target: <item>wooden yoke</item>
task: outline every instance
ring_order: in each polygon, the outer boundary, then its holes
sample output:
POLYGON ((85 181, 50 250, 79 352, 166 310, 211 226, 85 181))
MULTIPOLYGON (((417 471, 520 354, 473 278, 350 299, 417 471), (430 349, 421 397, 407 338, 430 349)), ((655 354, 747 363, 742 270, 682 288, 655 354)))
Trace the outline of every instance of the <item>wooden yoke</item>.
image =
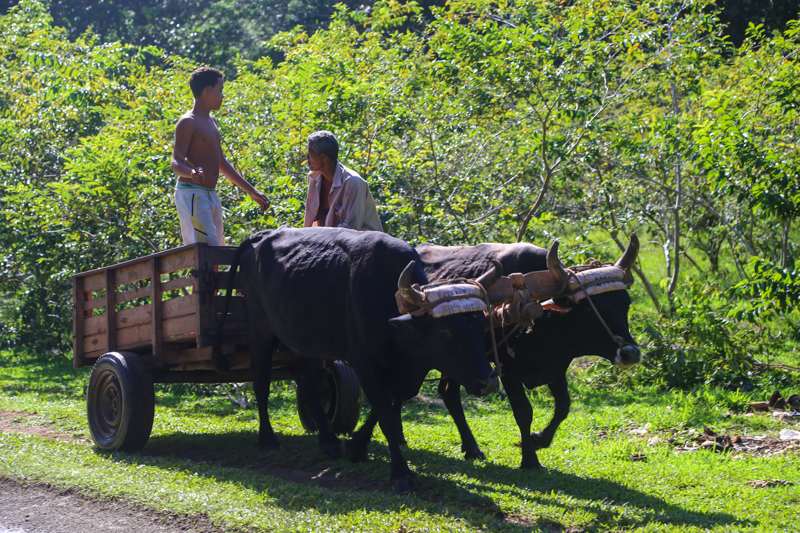
MULTIPOLYGON (((527 290, 532 301, 549 299, 561 294, 563 288, 553 277, 549 271, 536 271, 525 274, 517 273, 506 276, 501 276, 496 283, 487 290, 489 301, 492 306, 511 302, 514 296, 514 292, 518 290, 527 290)), ((405 300, 398 291, 395 295, 399 313, 409 313, 418 309, 415 305, 405 300)))
POLYGON ((531 301, 543 300, 555 297, 561 293, 564 288, 553 277, 549 271, 536 271, 525 274, 516 273, 509 276, 503 276, 487 291, 491 306, 512 302, 515 290, 526 289, 529 294, 531 301))

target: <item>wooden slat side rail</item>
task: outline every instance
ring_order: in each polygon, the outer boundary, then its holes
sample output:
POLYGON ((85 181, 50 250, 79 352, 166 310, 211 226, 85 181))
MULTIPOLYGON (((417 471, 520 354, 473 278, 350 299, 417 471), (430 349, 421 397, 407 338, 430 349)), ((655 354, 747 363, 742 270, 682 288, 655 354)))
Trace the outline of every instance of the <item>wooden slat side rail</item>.
POLYGON ((198 294, 193 293, 189 295, 162 301, 163 318, 165 319, 195 314, 197 306, 198 294))
POLYGON ((115 296, 115 300, 117 304, 123 303, 129 301, 143 298, 147 298, 151 297, 152 291, 152 286, 147 286, 125 291, 117 292, 115 296))
POLYGON ((84 364, 85 362, 85 358, 90 354, 97 352, 105 353, 107 344, 107 335, 105 331, 104 332, 85 336, 80 339, 81 348, 84 354, 84 364))
POLYGON ((115 277, 116 285, 123 285, 150 278, 150 267, 151 265, 149 260, 143 260, 133 264, 129 264, 119 267, 110 267, 108 268, 115 271, 115 277))
POLYGON ((106 307, 107 346, 107 351, 113 351, 117 350, 116 325, 116 310, 115 289, 116 285, 115 280, 115 272, 112 268, 106 271, 106 296, 108 303, 106 307))
POLYGON ((117 344, 119 350, 128 350, 133 351, 143 349, 149 351, 152 345, 151 336, 151 328, 148 322, 143 324, 135 324, 130 327, 117 330, 117 344))
MULTIPOLYGON (((217 272, 218 268, 228 269, 237 247, 210 247, 205 244, 196 244, 153 254, 148 256, 73 276, 73 363, 76 368, 91 365, 103 353, 116 350, 129 350, 157 359, 169 343, 170 350, 206 346, 210 346, 210 334, 215 333, 224 297, 216 296, 217 291, 227 285, 227 271, 217 272), (181 290, 186 296, 164 299, 166 291, 181 290), (179 278, 166 280, 167 274, 178 273, 179 278), (146 286, 137 287, 134 283, 146 286)), ((244 299, 239 295, 233 297, 223 333, 223 342, 246 346, 244 307, 244 299)), ((238 290, 242 288, 238 280, 234 287, 238 290)))
POLYGON ((153 354, 161 354, 163 351, 163 325, 162 321, 163 317, 162 294, 161 273, 161 266, 162 258, 158 257, 152 257, 150 262, 151 276, 150 295, 152 307, 151 332, 151 341, 153 354))
POLYGON ((207 247, 207 245, 201 245, 195 244, 175 249, 169 254, 161 256, 161 267, 162 273, 174 272, 179 270, 195 268, 196 250, 200 247, 207 247))
MULTIPOLYGON (((212 299, 215 289, 212 285, 211 281, 210 273, 214 271, 213 265, 209 265, 207 261, 208 257, 207 253, 210 248, 207 246, 197 246, 195 249, 195 263, 198 276, 196 287, 199 296, 198 303, 196 310, 198 321, 198 327, 197 331, 198 341, 202 332, 209 333, 210 314, 212 311, 212 299)), ((199 341, 197 347, 202 347, 199 341)))
POLYGON ((194 248, 198 246, 208 246, 204 244, 192 244, 159 252, 140 258, 134 259, 113 265, 85 272, 75 274, 72 276, 85 276, 89 277, 97 275, 103 275, 104 271, 109 268, 119 269, 142 263, 148 263, 152 257, 162 257, 166 262, 166 264, 162 262, 162 272, 169 272, 185 268, 191 268, 194 266, 192 262, 194 258, 194 248))
POLYGON ((87 292, 92 292, 103 289, 105 286, 105 270, 91 274, 80 274, 75 277, 80 277, 83 281, 83 290, 87 292))
MULTIPOLYGON (((105 308, 107 305, 107 300, 105 296, 101 296, 103 297, 92 299, 84 299, 83 306, 84 311, 91 311, 98 308, 105 308)), ((85 298, 92 293, 85 292, 85 298)), ((93 313, 89 313, 89 316, 93 316, 93 313)))
POLYGON ((186 316, 162 320, 163 334, 163 338, 169 342, 175 342, 180 340, 195 339, 199 332, 198 318, 196 314, 186 316))
MULTIPOLYGON (((162 320, 163 333, 162 338, 163 342, 178 343, 187 343, 187 348, 195 346, 197 337, 196 329, 197 323, 196 315, 186 316, 162 320)), ((117 350, 128 350, 135 351, 146 348, 146 352, 152 352, 152 331, 151 324, 147 322, 116 330, 117 340, 117 350)), ((90 353, 99 351, 103 353, 108 351, 107 333, 103 331, 95 334, 84 336, 82 340, 85 357, 90 353)))
POLYGON ((197 276, 192 276, 190 277, 183 277, 174 279, 161 283, 162 292, 166 292, 171 290, 194 286, 193 285, 196 283, 197 276))
POLYGON ((82 368, 84 364, 83 333, 84 321, 84 317, 86 294, 84 288, 84 282, 83 278, 73 278, 73 364, 74 368, 82 368))
MULTIPOLYGON (((162 319, 174 318, 193 315, 196 306, 197 294, 188 296, 162 301, 162 319)), ((140 306, 121 310, 116 313, 116 328, 121 329, 138 324, 149 324, 151 320, 151 303, 140 306)), ((102 314, 84 318, 83 332, 84 336, 107 332, 106 316, 102 314)))

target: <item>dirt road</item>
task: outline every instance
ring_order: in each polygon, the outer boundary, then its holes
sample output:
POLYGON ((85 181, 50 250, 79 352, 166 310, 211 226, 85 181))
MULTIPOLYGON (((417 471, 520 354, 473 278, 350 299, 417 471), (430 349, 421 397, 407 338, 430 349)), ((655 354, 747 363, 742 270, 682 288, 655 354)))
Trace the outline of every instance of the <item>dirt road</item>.
POLYGON ((25 486, 13 480, 0 478, 0 533, 70 533, 94 531, 120 533, 170 533, 174 532, 197 533, 219 533, 226 530, 215 528, 205 517, 185 517, 166 515, 145 511, 123 502, 90 499, 73 490, 59 490, 42 484, 25 486))
MULTIPOLYGON (((202 516, 177 516, 161 514, 141 509, 122 501, 93 499, 71 489, 63 490, 44 484, 23 484, 11 479, 0 477, 0 533, 81 533, 91 531, 119 533, 170 533, 174 532, 197 533, 221 533, 227 530, 214 527, 208 519, 202 516)), ((65 441, 86 440, 81 438, 56 432, 50 424, 16 424, 19 419, 30 421, 32 417, 26 413, 0 411, 0 431, 15 431, 65 441)))

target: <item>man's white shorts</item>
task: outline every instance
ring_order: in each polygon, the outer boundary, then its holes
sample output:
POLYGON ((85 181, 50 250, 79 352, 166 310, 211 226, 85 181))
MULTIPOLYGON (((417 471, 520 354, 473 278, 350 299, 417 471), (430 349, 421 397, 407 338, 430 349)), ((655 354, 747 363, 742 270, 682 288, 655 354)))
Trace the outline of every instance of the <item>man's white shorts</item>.
POLYGON ((178 212, 183 240, 184 244, 192 244, 198 242, 205 242, 212 246, 220 246, 224 244, 222 209, 218 194, 214 190, 206 191, 195 189, 175 189, 175 200, 178 212))

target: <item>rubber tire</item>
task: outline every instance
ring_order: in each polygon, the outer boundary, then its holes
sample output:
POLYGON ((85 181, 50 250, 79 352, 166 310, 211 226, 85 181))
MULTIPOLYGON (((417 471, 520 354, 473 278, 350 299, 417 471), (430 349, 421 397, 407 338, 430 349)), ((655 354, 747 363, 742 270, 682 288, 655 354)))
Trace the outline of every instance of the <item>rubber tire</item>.
MULTIPOLYGON (((362 406, 360 385, 356 374, 351 367, 340 361, 336 361, 326 364, 322 387, 319 391, 320 399, 332 424, 334 434, 349 434, 353 432, 359 420, 362 406)), ((318 431, 317 425, 313 418, 309 404, 309 400, 298 386, 296 397, 298 414, 303 428, 308 432, 313 433, 318 431)))
POLYGON ((152 380, 147 368, 139 355, 129 352, 111 352, 103 355, 95 362, 89 380, 86 399, 89 428, 96 447, 102 450, 137 451, 142 449, 148 441, 154 421, 154 404, 155 398, 152 380))

